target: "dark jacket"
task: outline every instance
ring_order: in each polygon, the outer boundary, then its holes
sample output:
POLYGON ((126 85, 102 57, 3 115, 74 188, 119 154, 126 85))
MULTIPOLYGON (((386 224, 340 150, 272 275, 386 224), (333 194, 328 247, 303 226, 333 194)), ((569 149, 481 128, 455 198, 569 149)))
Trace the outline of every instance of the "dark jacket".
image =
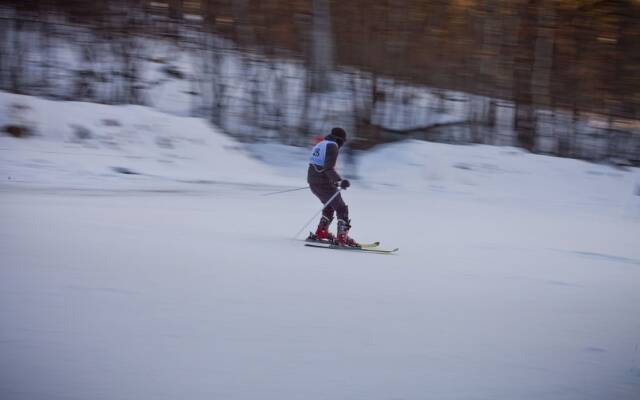
POLYGON ((339 174, 335 171, 335 167, 339 151, 339 145, 333 141, 331 135, 330 135, 325 138, 333 143, 326 146, 325 165, 321 167, 309 163, 307 180, 310 185, 330 185, 335 186, 342 179, 339 174))

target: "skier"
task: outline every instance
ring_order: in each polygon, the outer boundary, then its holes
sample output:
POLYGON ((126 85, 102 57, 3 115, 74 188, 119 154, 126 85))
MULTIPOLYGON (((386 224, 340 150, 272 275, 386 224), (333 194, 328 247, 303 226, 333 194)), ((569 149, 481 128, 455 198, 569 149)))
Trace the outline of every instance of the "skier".
MULTIPOLYGON (((349 180, 341 178, 339 174, 335 171, 335 167, 339 151, 346 141, 347 136, 344 129, 336 127, 320 142, 313 147, 309 162, 307 181, 312 192, 324 204, 329 201, 339 188, 346 189, 351 186, 349 180)), ((328 241, 342 246, 361 247, 358 243, 347 235, 351 227, 348 212, 348 207, 342 199, 341 194, 337 195, 324 209, 315 234, 311 233, 308 240, 315 241, 328 241), (334 213, 337 213, 338 223, 337 234, 335 238, 329 231, 329 227, 334 217, 334 213)))

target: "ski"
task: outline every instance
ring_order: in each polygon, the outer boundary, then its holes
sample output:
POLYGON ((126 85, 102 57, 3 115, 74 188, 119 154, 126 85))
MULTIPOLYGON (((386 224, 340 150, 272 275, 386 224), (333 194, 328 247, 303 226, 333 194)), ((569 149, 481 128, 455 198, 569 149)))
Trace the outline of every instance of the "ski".
POLYGON ((379 240, 375 242, 369 243, 361 243, 360 246, 361 248, 368 249, 372 249, 377 248, 380 244, 379 240))
POLYGON ((340 250, 352 251, 357 252, 365 252, 379 254, 393 254, 397 252, 400 248, 397 248, 390 250, 374 248, 354 247, 344 246, 340 246, 332 244, 326 243, 306 243, 305 246, 310 247, 327 249, 340 250))
MULTIPOLYGON (((303 241, 310 243, 322 244, 329 245, 333 245, 333 242, 329 241, 330 240, 318 239, 314 239, 308 238, 303 241)), ((375 248, 379 246, 381 242, 377 241, 376 242, 366 243, 361 243, 359 244, 361 248, 375 248)))

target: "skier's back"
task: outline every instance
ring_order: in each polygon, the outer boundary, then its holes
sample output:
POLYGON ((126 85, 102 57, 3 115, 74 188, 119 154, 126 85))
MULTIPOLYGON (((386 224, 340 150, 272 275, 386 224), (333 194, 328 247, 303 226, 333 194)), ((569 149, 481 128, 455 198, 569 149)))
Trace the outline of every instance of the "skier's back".
POLYGON ((323 213, 315 234, 310 234, 309 240, 327 240, 340 245, 358 247, 357 243, 347 235, 351 227, 348 212, 348 207, 344 202, 340 193, 336 195, 338 188, 347 189, 351 183, 346 179, 342 179, 335 169, 336 162, 340 149, 346 141, 346 132, 341 128, 333 128, 330 134, 326 136, 323 140, 314 146, 309 160, 308 175, 307 179, 311 190, 320 200, 324 205, 335 195, 331 202, 324 208, 323 213), (337 237, 333 236, 328 229, 336 213, 338 220, 337 237))

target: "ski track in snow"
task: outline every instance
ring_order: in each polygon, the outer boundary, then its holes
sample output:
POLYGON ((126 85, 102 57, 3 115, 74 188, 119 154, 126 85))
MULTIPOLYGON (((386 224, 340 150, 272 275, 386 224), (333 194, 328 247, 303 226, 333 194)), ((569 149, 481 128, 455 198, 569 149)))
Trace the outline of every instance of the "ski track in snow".
POLYGON ((0 398, 13 400, 66 399, 537 399, 636 399, 640 397, 640 242, 640 197, 632 195, 639 171, 619 171, 606 166, 525 154, 519 150, 481 146, 452 146, 411 141, 382 147, 361 158, 355 171, 363 177, 344 193, 351 210, 354 237, 365 242, 379 240, 385 248, 400 246, 400 253, 390 256, 312 250, 291 237, 318 208, 318 202, 306 191, 264 197, 263 192, 305 185, 306 150, 274 145, 239 146, 197 120, 163 115, 138 107, 116 107, 27 99, 44 116, 50 106, 58 118, 117 119, 126 131, 128 124, 146 125, 161 117, 166 130, 131 136, 132 144, 116 139, 117 149, 93 139, 80 144, 66 140, 68 120, 54 125, 54 131, 24 141, 0 136, 0 398), (174 149, 158 146, 154 135, 174 135, 174 149))

